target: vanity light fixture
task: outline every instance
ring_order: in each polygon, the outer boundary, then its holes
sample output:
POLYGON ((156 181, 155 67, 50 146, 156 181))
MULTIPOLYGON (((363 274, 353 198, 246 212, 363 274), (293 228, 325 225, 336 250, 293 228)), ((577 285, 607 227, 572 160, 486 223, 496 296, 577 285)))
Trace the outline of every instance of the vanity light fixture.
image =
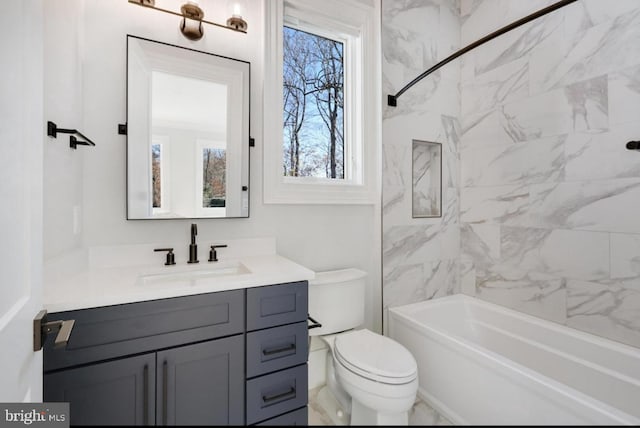
POLYGON ((246 10, 245 5, 245 0, 229 0, 226 5, 230 12, 230 16, 227 20, 225 25, 210 21, 204 20, 204 12, 200 7, 197 1, 190 0, 181 6, 180 12, 176 12, 155 6, 155 0, 128 0, 130 3, 182 17, 180 25, 180 30, 185 37, 191 40, 198 40, 202 38, 204 34, 202 23, 210 24, 219 27, 224 28, 243 33, 247 33, 248 25, 243 16, 246 10))

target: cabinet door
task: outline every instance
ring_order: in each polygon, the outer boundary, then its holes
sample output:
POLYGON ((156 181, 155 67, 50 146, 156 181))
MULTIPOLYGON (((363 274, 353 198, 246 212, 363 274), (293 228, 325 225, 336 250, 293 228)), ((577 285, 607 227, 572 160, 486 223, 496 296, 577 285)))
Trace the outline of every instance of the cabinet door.
POLYGON ((157 402, 156 419, 158 425, 244 425, 244 334, 230 337, 162 351, 157 353, 157 402))
POLYGON ((70 402, 70 425, 155 425, 155 353, 140 356, 51 373, 44 376, 44 402, 70 402))

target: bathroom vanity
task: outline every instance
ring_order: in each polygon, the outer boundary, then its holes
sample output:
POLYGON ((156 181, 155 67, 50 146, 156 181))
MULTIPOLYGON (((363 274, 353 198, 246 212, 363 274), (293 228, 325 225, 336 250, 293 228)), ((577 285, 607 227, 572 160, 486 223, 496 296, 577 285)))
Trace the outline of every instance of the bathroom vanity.
POLYGON ((97 288, 113 271, 125 276, 128 268, 106 269, 77 277, 70 283, 88 281, 84 291, 78 287, 76 296, 49 303, 48 321, 74 319, 75 325, 65 348, 54 349, 53 340, 49 339, 44 347, 44 402, 71 402, 71 423, 75 425, 232 425, 273 424, 280 425, 307 424, 308 282, 313 273, 282 257, 271 255, 248 258, 242 261, 243 270, 238 274, 204 278, 202 272, 213 272, 205 266, 183 271, 161 270, 169 276, 145 286, 139 279, 150 277, 137 275, 132 285, 103 289, 102 296, 105 301, 124 300, 119 304, 100 306, 90 303, 91 287, 97 288), (273 281, 278 278, 299 277, 300 281, 273 281), (70 305, 70 310, 55 310, 70 305))

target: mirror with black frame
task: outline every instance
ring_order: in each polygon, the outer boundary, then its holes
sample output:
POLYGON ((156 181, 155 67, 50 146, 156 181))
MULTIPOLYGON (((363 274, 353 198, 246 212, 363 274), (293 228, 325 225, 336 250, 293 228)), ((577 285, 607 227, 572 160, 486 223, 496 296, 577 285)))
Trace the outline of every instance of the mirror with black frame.
POLYGON ((243 61, 128 35, 127 40, 127 219, 169 219, 249 217, 249 86, 250 63, 243 61))

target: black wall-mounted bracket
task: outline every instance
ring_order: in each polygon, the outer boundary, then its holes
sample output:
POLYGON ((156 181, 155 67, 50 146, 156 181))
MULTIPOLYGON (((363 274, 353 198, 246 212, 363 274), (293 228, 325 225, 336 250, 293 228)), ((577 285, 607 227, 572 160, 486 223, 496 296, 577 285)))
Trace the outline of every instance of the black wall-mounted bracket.
POLYGON ((322 327, 322 324, 317 321, 309 315, 308 314, 308 329, 318 328, 322 327), (309 324, 309 321, 310 322, 312 323, 309 324))
POLYGON ((121 135, 127 135, 128 130, 127 128, 127 124, 118 124, 118 134, 121 135))
POLYGON ((251 137, 249 139, 249 146, 251 147, 255 147, 255 139, 251 137))
POLYGON ((56 138, 58 133, 71 134, 70 139, 70 146, 72 149, 76 149, 78 145, 91 146, 95 146, 95 144, 87 137, 76 129, 68 129, 58 128, 56 124, 51 121, 47 121, 47 135, 51 137, 56 138), (83 139, 82 140, 78 140, 77 136, 83 139))
POLYGON ((79 145, 90 146, 96 146, 92 142, 79 140, 74 136, 70 136, 70 148, 75 149, 73 150, 77 149, 78 144, 79 145))
MULTIPOLYGON (((58 130, 57 126, 54 122, 48 121, 47 124, 47 135, 54 138, 57 138, 57 134, 58 130)), ((68 131, 66 130, 60 130, 60 132, 64 131, 68 131)))
POLYGON ((629 150, 640 150, 640 141, 630 141, 626 144, 626 148, 629 150))

